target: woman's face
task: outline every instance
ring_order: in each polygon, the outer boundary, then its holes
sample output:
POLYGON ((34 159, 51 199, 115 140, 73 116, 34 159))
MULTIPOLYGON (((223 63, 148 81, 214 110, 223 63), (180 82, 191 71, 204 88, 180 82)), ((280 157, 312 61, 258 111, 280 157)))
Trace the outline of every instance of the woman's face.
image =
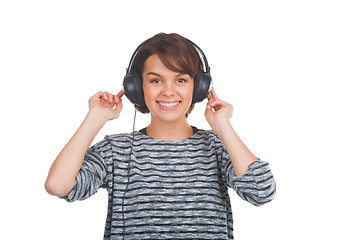
POLYGON ((143 82, 143 86, 145 102, 153 117, 157 118, 159 120, 171 122, 182 118, 186 118, 185 115, 191 105, 194 85, 194 80, 187 74, 174 72, 165 67, 158 56, 157 54, 151 56, 145 61, 144 70, 142 74, 143 82))

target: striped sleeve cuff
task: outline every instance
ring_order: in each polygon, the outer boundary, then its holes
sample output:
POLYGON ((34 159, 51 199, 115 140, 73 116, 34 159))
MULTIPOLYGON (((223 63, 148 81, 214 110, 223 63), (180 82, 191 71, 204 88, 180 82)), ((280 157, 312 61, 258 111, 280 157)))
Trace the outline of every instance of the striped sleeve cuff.
POLYGON ((256 206, 259 206, 271 201, 275 197, 276 189, 276 184, 271 171, 270 167, 268 163, 259 159, 259 160, 249 165, 247 173, 241 176, 237 176, 233 175, 232 183, 233 187, 239 196, 245 200, 256 206))

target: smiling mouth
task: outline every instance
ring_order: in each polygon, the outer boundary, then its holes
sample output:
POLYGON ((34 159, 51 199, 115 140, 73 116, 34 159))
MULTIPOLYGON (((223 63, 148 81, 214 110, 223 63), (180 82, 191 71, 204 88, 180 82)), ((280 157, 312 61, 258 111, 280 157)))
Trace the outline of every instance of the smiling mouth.
POLYGON ((168 108, 173 108, 177 106, 180 102, 181 101, 171 102, 163 102, 157 101, 157 104, 158 102, 160 106, 168 108))

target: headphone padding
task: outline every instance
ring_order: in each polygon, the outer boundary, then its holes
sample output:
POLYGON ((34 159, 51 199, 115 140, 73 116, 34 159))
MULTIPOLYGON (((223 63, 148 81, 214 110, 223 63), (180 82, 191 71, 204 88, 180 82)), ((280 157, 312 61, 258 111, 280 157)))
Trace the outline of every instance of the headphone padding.
POLYGON ((207 96, 210 91, 211 83, 212 83, 212 79, 210 73, 202 71, 204 70, 199 70, 199 71, 195 78, 194 84, 194 88, 192 104, 203 101, 207 96))
POLYGON ((133 71, 130 73, 127 72, 125 76, 123 81, 123 85, 124 93, 126 96, 134 105, 139 106, 146 106, 145 102, 143 90, 142 81, 141 75, 136 71, 133 71))

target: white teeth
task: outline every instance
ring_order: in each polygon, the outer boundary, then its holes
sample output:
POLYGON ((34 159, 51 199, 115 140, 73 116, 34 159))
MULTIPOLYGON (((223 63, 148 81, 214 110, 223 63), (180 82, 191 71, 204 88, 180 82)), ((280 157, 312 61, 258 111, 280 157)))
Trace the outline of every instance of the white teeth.
POLYGON ((179 102, 168 103, 160 102, 159 103, 160 105, 164 107, 171 108, 179 104, 179 102))

